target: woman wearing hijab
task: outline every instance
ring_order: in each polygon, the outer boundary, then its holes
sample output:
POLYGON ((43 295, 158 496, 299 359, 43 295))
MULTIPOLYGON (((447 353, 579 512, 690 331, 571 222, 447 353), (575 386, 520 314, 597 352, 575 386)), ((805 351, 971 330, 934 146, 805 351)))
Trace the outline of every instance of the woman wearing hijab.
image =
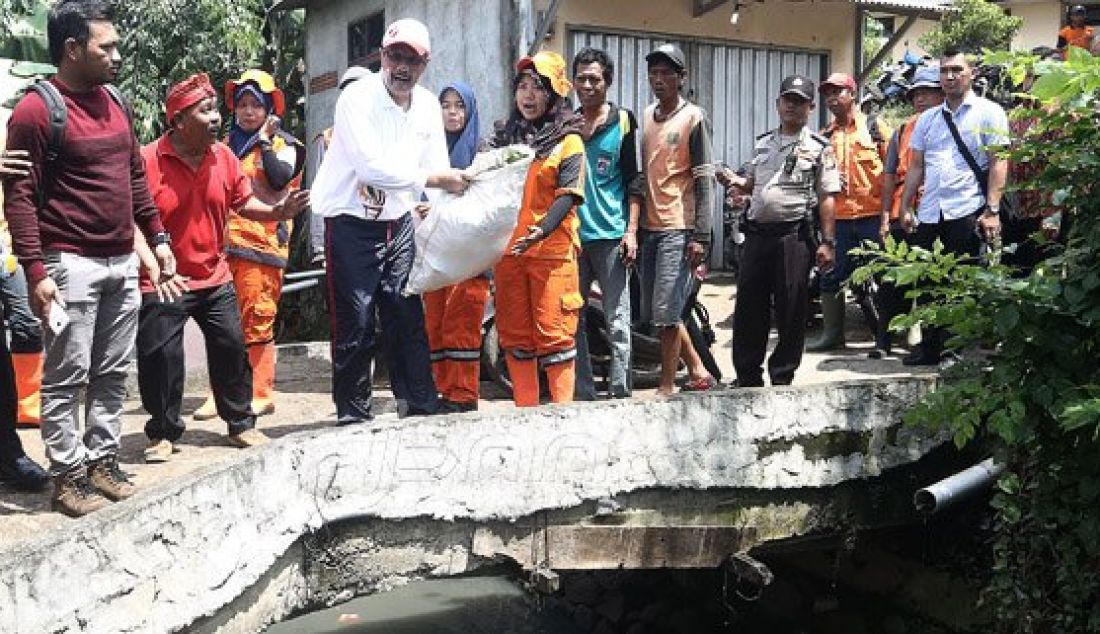
MULTIPOLYGON (((427 333, 431 350, 432 367, 436 385, 441 397, 440 409, 444 412, 463 412, 476 410, 478 406, 481 339, 481 323, 490 292, 488 277, 483 275, 434 291, 424 294, 427 333)), ((454 82, 443 89, 439 95, 451 166, 462 170, 471 164, 478 149, 480 129, 476 98, 472 88, 461 82, 454 82)))
POLYGON ((565 61, 554 52, 541 52, 519 60, 514 85, 514 106, 508 119, 499 128, 492 142, 496 147, 522 142, 534 148, 536 157, 529 168, 512 245, 493 272, 496 280, 496 313, 499 336, 513 384, 514 403, 522 408, 539 404, 538 370, 541 365, 547 376, 552 402, 572 402, 574 390, 575 334, 584 300, 579 292, 577 255, 580 247, 577 205, 583 201, 585 159, 581 116, 574 114, 567 97, 572 87, 565 74, 565 61))
MULTIPOLYGON (((258 416, 274 412, 273 398, 275 367, 274 322, 288 255, 290 228, 287 222, 251 220, 232 212, 228 222, 227 256, 237 292, 245 341, 253 374, 253 410, 258 416)), ((306 152, 302 143, 278 126, 285 111, 285 98, 269 73, 254 69, 244 72, 240 78, 227 82, 225 89, 226 104, 234 116, 226 142, 241 162, 243 171, 251 180, 254 195, 264 203, 276 204, 289 192, 299 188, 306 152)), ((193 415, 198 420, 216 417, 217 413, 211 397, 193 415)))

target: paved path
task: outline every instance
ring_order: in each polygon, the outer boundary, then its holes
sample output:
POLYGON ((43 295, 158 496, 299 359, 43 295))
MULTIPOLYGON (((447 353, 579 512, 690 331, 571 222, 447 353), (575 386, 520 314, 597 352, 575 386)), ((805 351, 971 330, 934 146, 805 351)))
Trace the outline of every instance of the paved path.
MULTIPOLYGON (((178 444, 179 451, 167 464, 147 465, 141 460, 146 441, 142 428, 146 417, 135 395, 128 402, 123 421, 121 463, 138 487, 148 487, 218 461, 231 460, 239 451, 226 444, 224 424, 217 420, 198 423, 188 420, 188 429, 178 444)), ((319 360, 307 361, 296 369, 295 376, 278 378, 277 413, 261 418, 259 427, 271 437, 277 438, 302 430, 322 428, 334 424, 335 414, 329 391, 329 367, 319 360)), ((887 376, 907 376, 912 374, 897 357, 881 360, 869 360, 865 354, 871 347, 870 339, 857 310, 849 304, 848 329, 849 349, 829 354, 807 354, 796 377, 795 385, 887 376)), ((23 494, 0 484, 0 543, 6 543, 75 521, 49 511, 49 493, 23 494)), ((718 339, 712 350, 727 382, 733 378, 731 355, 731 332, 734 284, 730 276, 716 276, 703 287, 700 296, 709 311, 718 339)), ((35 428, 19 431, 28 454, 44 465, 44 451, 39 433, 35 428)), ((483 409, 505 409, 513 406, 491 385, 483 383, 483 409)), ((185 398, 184 411, 190 411, 202 404, 203 394, 198 391, 190 391, 185 398)), ((382 388, 378 393, 382 409, 392 408, 392 395, 382 388)), ((635 391, 635 398, 655 398, 654 389, 635 391)))

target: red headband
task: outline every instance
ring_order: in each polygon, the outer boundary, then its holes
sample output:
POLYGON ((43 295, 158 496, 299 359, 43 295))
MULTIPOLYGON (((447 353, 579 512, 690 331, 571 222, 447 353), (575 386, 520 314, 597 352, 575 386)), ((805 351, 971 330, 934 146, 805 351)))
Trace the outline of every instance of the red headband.
POLYGON ((168 93, 165 106, 167 119, 170 125, 176 114, 209 97, 215 97, 216 93, 206 73, 197 73, 172 86, 168 93))

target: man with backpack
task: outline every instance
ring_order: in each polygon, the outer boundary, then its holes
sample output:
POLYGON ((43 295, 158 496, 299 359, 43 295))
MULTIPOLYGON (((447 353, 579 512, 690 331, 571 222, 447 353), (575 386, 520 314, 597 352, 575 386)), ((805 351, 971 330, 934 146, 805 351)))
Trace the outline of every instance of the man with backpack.
POLYGON ((126 377, 134 350, 139 305, 138 260, 134 252, 135 222, 154 249, 163 276, 170 279, 175 273, 175 259, 146 184, 140 150, 127 109, 105 85, 117 79, 120 59, 112 5, 102 0, 62 0, 51 9, 48 19, 49 52, 58 72, 45 89, 60 95, 63 109, 51 106, 39 91, 29 92, 17 105, 9 123, 7 148, 29 152, 30 175, 5 182, 5 208, 15 251, 27 274, 32 307, 44 323, 45 358, 42 391, 41 429, 54 482, 53 509, 78 517, 133 494, 134 488, 117 463, 126 377), (64 135, 55 135, 52 123, 63 111, 64 135), (79 428, 78 409, 86 411, 85 430, 79 428), (84 407, 77 401, 81 390, 86 390, 84 407))
POLYGON ((833 120, 821 133, 831 142, 841 179, 841 190, 835 197, 836 231, 835 260, 833 268, 822 271, 820 292, 824 326, 819 338, 806 344, 807 351, 824 351, 844 347, 845 293, 842 286, 855 268, 855 259, 848 254, 867 240, 876 241, 879 235, 883 164, 891 132, 880 121, 863 115, 859 110, 857 101, 858 91, 854 78, 844 73, 833 73, 821 84, 819 91, 823 102, 833 115, 833 120))

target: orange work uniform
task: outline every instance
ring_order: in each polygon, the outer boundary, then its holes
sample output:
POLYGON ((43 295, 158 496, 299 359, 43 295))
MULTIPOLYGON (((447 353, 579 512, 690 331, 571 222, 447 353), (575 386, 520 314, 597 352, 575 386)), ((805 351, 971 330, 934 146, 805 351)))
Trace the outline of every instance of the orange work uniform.
MULTIPOLYGON (((584 301, 579 291, 577 255, 580 249, 579 220, 575 204, 557 228, 519 256, 505 255, 495 269, 497 328, 513 385, 514 402, 518 406, 535 406, 539 404, 538 366, 545 368, 553 402, 571 402, 574 394, 575 335, 584 301)), ((584 143, 579 135, 569 134, 544 158, 537 158, 529 168, 516 228, 509 245, 526 235, 529 227, 542 222, 555 199, 567 193, 582 201, 584 197, 584 143)))
MULTIPOLYGON (((227 227, 227 259, 237 293, 243 333, 254 375, 254 390, 253 407, 260 413, 270 412, 272 406, 275 366, 274 327, 285 267, 288 259, 290 227, 287 221, 264 221, 248 219, 233 211, 230 215, 227 227)), ((255 196, 265 203, 276 204, 289 191, 298 190, 302 176, 297 175, 285 189, 276 192, 268 183, 262 164, 262 151, 258 144, 241 160, 242 171, 250 178, 255 196)), ((272 139, 272 151, 277 154, 296 142, 279 134, 272 139)))
MULTIPOLYGON (((896 170, 896 184, 894 189, 890 220, 895 222, 900 215, 902 197, 904 192, 905 180, 912 154, 910 140, 920 114, 914 114, 902 124, 898 131, 897 151, 898 157, 898 162, 896 170)), ((919 202, 919 192, 913 203, 915 208, 919 202)))
POLYGON ((841 128, 834 119, 822 134, 831 140, 841 177, 842 190, 835 197, 836 220, 850 220, 880 215, 881 209, 883 158, 886 152, 885 143, 891 134, 880 122, 876 122, 882 141, 876 141, 868 128, 866 116, 857 112, 848 126, 841 128))
POLYGON ((1092 40, 1094 36, 1094 29, 1090 26, 1086 26, 1079 28, 1075 28, 1071 25, 1067 25, 1058 32, 1060 49, 1063 40, 1066 46, 1075 46, 1086 50, 1090 49, 1092 40))
POLYGON ((490 295, 490 281, 486 277, 480 276, 423 294, 426 328, 430 347, 433 373, 437 389, 441 396, 448 401, 462 404, 476 404, 479 397, 479 386, 481 335, 481 327, 486 305, 490 295))

